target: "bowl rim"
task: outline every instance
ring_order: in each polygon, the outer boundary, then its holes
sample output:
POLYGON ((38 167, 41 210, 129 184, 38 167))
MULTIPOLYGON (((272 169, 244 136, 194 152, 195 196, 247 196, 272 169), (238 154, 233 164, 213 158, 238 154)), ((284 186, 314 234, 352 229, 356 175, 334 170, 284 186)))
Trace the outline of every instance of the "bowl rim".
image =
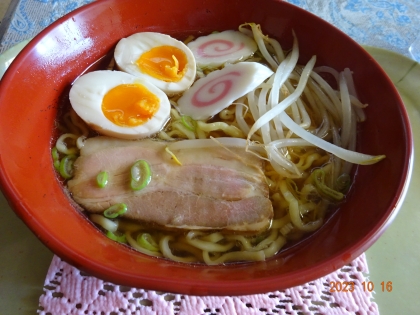
MULTIPOLYGON (((195 284, 193 289, 190 280, 182 281, 178 279, 142 278, 137 276, 134 280, 130 273, 122 274, 123 273, 114 274, 112 268, 99 264, 96 260, 92 260, 80 255, 72 249, 62 247, 60 243, 53 239, 49 231, 45 230, 35 219, 30 216, 30 209, 26 209, 20 202, 20 196, 13 188, 13 184, 8 177, 1 160, 1 148, 0 150, 0 188, 4 193, 14 211, 43 243, 55 253, 71 264, 115 282, 122 282, 134 286, 144 283, 146 288, 152 288, 156 290, 166 290, 169 282, 174 283, 170 286, 179 288, 178 292, 199 295, 224 295, 228 294, 235 295, 259 293, 264 287, 270 290, 278 287, 277 278, 262 278, 247 280, 230 280, 222 283, 215 281, 195 284)), ((414 160, 413 140, 411 128, 405 106, 401 107, 406 128, 407 144, 406 157, 403 170, 404 178, 400 183, 398 190, 393 201, 392 209, 387 216, 383 217, 368 234, 350 246, 345 248, 334 256, 318 264, 316 268, 312 266, 282 275, 283 286, 290 287, 296 285, 296 280, 302 272, 308 271, 314 279, 324 276, 327 272, 333 272, 331 266, 340 267, 359 256, 379 238, 396 216, 406 195, 411 178, 414 160)), ((115 0, 103 0, 99 2, 92 2, 73 11, 60 18, 36 35, 18 55, 5 73, 0 83, 0 94, 12 78, 12 73, 22 66, 24 56, 28 52, 32 51, 42 39, 60 24, 82 13, 92 10, 98 6, 105 6, 115 0)), ((390 80, 380 66, 375 62, 384 75, 390 80)), ((292 6, 292 4, 278 0, 285 5, 292 6)), ((335 27, 320 18, 315 17, 321 21, 335 27)), ((353 41, 349 36, 342 32, 342 34, 353 41)), ((395 86, 393 94, 398 94, 395 86)), ((293 6, 297 10, 303 9, 293 6)), ((131 0, 121 0, 129 2, 131 0)))

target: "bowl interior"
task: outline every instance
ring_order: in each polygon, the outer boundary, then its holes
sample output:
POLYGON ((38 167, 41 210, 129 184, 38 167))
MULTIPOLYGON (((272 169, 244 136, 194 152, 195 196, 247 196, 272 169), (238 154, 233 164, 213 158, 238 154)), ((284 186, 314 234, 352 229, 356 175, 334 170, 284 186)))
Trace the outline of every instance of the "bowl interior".
POLYGON ((290 4, 272 0, 256 2, 252 0, 186 0, 181 3, 165 1, 105 0, 93 3, 71 13, 50 26, 28 44, 3 77, 0 88, 0 167, 1 187, 12 207, 33 232, 55 253, 73 265, 91 274, 115 283, 151 289, 199 295, 213 294, 220 295, 249 294, 281 289, 304 283, 334 271, 358 256, 375 241, 391 221, 402 201, 400 197, 404 193, 410 172, 412 146, 407 114, 395 88, 381 69, 365 51, 348 37, 322 20, 290 4), (195 35, 236 28, 245 21, 261 24, 263 32, 278 39, 285 49, 291 48, 293 30, 298 37, 301 63, 307 62, 312 55, 317 55, 317 65, 328 65, 340 71, 347 67, 352 69, 360 100, 370 106, 366 109, 367 121, 360 125, 359 151, 370 154, 385 154, 388 158, 375 165, 358 167, 353 191, 347 201, 333 217, 317 232, 300 244, 264 262, 211 267, 186 265, 148 257, 119 245, 105 237, 72 207, 54 172, 50 152, 55 120, 62 95, 82 72, 112 49, 121 38, 142 31, 154 31, 169 34, 181 39, 191 34, 195 35))

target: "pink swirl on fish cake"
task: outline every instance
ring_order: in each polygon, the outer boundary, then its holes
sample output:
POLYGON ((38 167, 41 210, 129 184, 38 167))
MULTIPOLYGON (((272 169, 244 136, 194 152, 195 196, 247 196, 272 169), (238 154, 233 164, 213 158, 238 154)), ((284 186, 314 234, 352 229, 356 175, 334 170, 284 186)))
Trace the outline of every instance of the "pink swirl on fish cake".
POLYGON ((212 105, 223 99, 229 93, 233 86, 235 77, 243 75, 237 71, 233 71, 221 76, 217 77, 201 86, 194 94, 191 101, 192 105, 196 107, 204 107, 212 105), (213 98, 209 100, 205 100, 207 95, 213 96, 213 98), (207 94, 205 95, 201 95, 201 101, 200 98, 200 94, 207 94))
POLYGON ((218 39, 216 40, 211 40, 199 46, 197 50, 197 54, 201 57, 215 57, 228 55, 241 50, 246 46, 242 41, 239 45, 231 41, 218 39))

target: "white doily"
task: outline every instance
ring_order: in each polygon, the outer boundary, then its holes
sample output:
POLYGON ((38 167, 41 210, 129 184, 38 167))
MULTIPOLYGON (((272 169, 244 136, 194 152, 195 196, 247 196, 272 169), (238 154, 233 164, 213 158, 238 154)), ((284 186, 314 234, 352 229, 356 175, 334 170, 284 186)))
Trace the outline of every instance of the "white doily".
POLYGON ((193 296, 146 290, 119 286, 84 274, 55 256, 50 267, 45 281, 44 292, 39 301, 38 315, 60 315, 64 314, 87 315, 151 314, 162 315, 201 315, 246 315, 250 314, 259 315, 277 314, 286 315, 374 315, 379 314, 377 303, 372 302, 372 293, 364 289, 362 283, 367 280, 368 269, 364 253, 351 263, 333 273, 309 283, 282 291, 277 291, 261 294, 231 297, 207 296, 193 296), (330 292, 332 282, 354 282, 354 292, 330 292))

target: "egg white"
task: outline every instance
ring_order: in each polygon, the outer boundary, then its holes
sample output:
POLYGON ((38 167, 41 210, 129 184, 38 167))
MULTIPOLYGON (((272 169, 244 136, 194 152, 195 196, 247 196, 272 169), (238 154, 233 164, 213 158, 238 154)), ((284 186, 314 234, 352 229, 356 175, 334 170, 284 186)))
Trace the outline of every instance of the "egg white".
POLYGON ((196 72, 196 64, 194 56, 189 48, 182 42, 168 35, 154 32, 143 32, 134 34, 126 38, 121 39, 116 46, 114 53, 114 58, 116 63, 120 70, 124 71, 144 79, 162 89, 165 93, 172 94, 179 93, 189 88, 195 80, 196 72), (186 70, 182 79, 177 82, 167 82, 153 77, 141 71, 136 64, 136 62, 142 54, 158 46, 173 46, 183 51, 187 57, 188 63, 187 61, 186 70))
POLYGON ((93 129, 103 135, 126 139, 138 139, 150 136, 160 131, 168 120, 170 116, 170 110, 171 106, 166 94, 155 86, 133 75, 120 71, 101 70, 87 73, 78 78, 74 83, 70 90, 69 97, 71 105, 77 114, 93 129), (142 85, 159 98, 160 105, 158 110, 155 115, 142 125, 131 127, 123 127, 115 124, 106 118, 102 110, 102 101, 107 92, 119 85, 124 84, 137 84, 142 85))

